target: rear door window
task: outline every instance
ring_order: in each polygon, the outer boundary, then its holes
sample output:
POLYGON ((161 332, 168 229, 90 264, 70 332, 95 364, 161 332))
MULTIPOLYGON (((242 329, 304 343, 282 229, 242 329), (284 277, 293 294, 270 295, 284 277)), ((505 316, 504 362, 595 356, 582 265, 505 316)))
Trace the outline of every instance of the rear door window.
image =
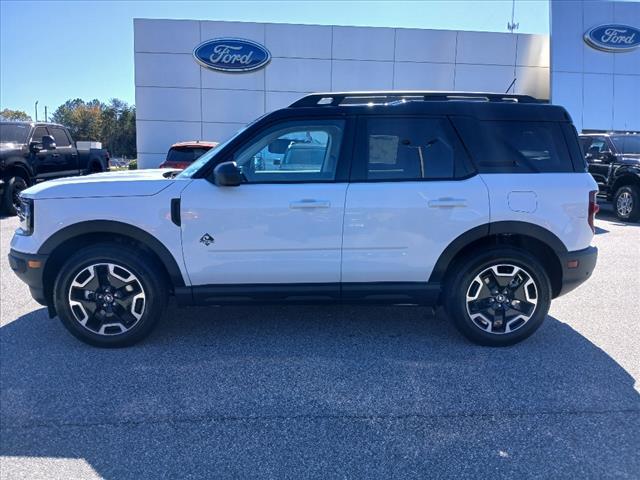
POLYGON ((359 136, 357 161, 354 167, 353 180, 369 181, 431 180, 455 178, 456 158, 463 154, 461 146, 447 118, 404 117, 377 117, 362 117, 359 128, 359 136))

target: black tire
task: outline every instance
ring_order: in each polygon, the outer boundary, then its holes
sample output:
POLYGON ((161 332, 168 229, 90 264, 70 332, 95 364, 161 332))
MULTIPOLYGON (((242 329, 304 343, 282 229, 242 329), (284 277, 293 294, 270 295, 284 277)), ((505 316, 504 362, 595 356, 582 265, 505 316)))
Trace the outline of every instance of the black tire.
POLYGON ((102 169, 102 165, 99 161, 95 161, 90 164, 87 174, 91 174, 96 173, 100 173, 104 171, 103 167, 102 169))
POLYGON ((99 347, 125 347, 135 344, 147 336, 162 316, 168 297, 168 288, 166 278, 156 261, 150 256, 132 247, 111 243, 103 243, 84 248, 71 256, 61 268, 54 285, 54 302, 57 313, 63 324, 75 337, 88 344, 99 347), (98 298, 100 293, 107 303, 107 294, 111 294, 108 305, 98 298), (120 279, 130 280, 135 277, 135 281, 124 282, 120 279), (86 317, 86 327, 80 321, 86 317), (88 275, 90 281, 84 282, 88 275), (79 283, 87 287, 78 287, 79 283))
POLYGON ((4 181, 5 181, 1 202, 2 208, 2 212, 7 215, 13 216, 17 214, 18 202, 19 193, 29 187, 29 183, 28 180, 19 174, 16 175, 5 177, 4 181))
POLYGON ((551 288, 549 278, 539 261, 525 251, 512 247, 493 247, 470 255, 455 264, 446 285, 445 307, 453 323, 462 334, 475 343, 488 346, 507 346, 520 342, 535 332, 543 322, 547 315, 551 299, 551 288), (521 279, 519 287, 512 291, 510 283, 503 285, 509 278, 506 272, 514 272, 514 278, 521 279), (492 291, 488 285, 497 281, 501 285, 492 291), (513 309, 517 307, 529 314, 526 320, 520 314, 525 312, 513 309), (476 310, 482 303, 491 306, 480 310, 476 310), (498 269, 498 276, 493 270, 486 272, 493 267, 498 269), (482 273, 491 278, 481 277, 482 273), (531 287, 530 279, 536 288, 531 287), (509 292, 503 296, 499 294, 504 292, 509 292))
POLYGON ((625 185, 616 190, 613 200, 613 208, 618 219, 625 221, 632 221, 634 222, 640 220, 640 188, 636 185, 625 185))

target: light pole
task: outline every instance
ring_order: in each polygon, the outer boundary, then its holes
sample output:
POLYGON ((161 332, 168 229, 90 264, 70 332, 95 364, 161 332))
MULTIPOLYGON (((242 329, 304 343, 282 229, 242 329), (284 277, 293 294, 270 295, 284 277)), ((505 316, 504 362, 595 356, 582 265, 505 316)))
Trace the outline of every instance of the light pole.
POLYGON ((35 104, 35 120, 37 123, 38 119, 38 101, 36 101, 35 104))

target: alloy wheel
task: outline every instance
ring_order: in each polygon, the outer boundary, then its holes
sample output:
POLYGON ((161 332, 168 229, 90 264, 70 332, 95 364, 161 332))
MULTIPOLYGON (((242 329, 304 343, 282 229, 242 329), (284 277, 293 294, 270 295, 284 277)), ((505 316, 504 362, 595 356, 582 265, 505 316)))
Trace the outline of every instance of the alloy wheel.
POLYGON ((146 301, 146 295, 140 280, 128 269, 113 263, 97 263, 85 267, 76 274, 70 286, 68 298, 70 307, 74 317, 84 328, 96 334, 103 335, 115 335, 124 333, 132 329, 140 320, 145 311, 146 301))
POLYGON ((621 216, 626 217, 630 215, 633 210, 633 197, 631 193, 627 191, 623 191, 617 198, 616 205, 617 213, 621 216))
POLYGON ((467 312, 474 325, 484 331, 493 334, 505 334, 513 332, 523 327, 535 313, 538 301, 538 288, 531 274, 522 267, 510 264, 496 264, 484 269, 471 281, 466 294, 466 306, 467 312))

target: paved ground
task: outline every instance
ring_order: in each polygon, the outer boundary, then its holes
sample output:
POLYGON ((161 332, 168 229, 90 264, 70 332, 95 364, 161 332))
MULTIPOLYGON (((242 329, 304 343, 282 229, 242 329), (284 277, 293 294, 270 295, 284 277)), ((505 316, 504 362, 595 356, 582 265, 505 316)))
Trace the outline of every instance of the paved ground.
POLYGON ((177 310, 171 307, 166 319, 145 343, 125 350, 100 350, 83 345, 67 334, 58 320, 50 320, 8 268, 6 254, 15 219, 2 219, 0 267, 2 271, 0 347, 1 413, 0 478, 157 478, 161 477, 268 478, 630 478, 640 478, 640 225, 622 224, 605 214, 597 221, 600 262, 593 279, 572 294, 556 301, 543 327, 529 341, 503 350, 477 347, 460 338, 441 313, 432 318, 426 309, 350 307, 222 308, 177 310))

